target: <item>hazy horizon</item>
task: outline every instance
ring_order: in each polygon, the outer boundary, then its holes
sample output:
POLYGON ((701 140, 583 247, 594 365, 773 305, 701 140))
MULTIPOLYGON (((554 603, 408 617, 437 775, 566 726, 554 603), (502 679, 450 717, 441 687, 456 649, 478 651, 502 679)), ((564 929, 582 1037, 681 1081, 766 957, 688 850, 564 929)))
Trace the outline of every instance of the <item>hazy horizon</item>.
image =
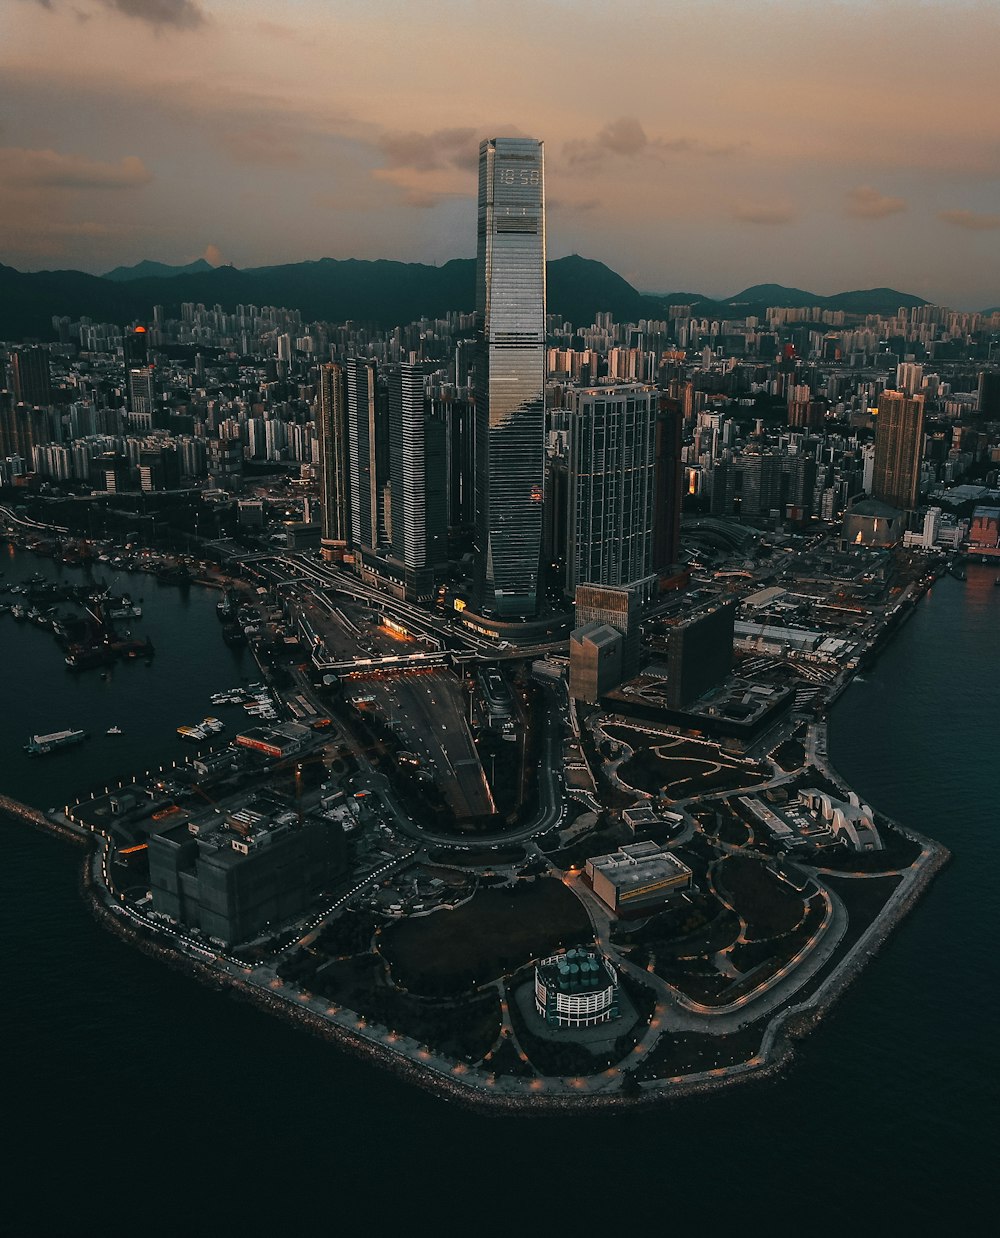
POLYGON ((993 66, 1000 11, 982 0, 889 0, 875 7, 851 0, 820 7, 808 0, 623 1, 613 13, 589 0, 509 0, 500 23, 494 5, 454 0, 245 0, 15 0, 0 18, 3 182, 0 186, 0 261, 22 270, 75 268, 97 274, 145 259, 179 265, 199 257, 244 268, 329 258, 394 259, 437 265, 475 250, 475 156, 481 137, 522 132, 546 141, 549 257, 575 253, 604 262, 640 290, 697 292, 721 299, 757 283, 778 283, 822 294, 885 286, 958 308, 979 309, 1000 304, 1000 118, 993 66))

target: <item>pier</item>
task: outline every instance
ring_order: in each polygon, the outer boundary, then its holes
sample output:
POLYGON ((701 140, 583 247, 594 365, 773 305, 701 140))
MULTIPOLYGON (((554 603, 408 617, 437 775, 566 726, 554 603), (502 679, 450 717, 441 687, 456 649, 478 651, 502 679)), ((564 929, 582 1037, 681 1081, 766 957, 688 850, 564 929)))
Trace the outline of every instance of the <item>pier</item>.
POLYGON ((40 810, 4 794, 0 794, 0 813, 6 813, 35 827, 56 834, 65 839, 80 843, 85 841, 87 833, 78 827, 74 828, 70 822, 60 814, 58 819, 48 815, 40 810))

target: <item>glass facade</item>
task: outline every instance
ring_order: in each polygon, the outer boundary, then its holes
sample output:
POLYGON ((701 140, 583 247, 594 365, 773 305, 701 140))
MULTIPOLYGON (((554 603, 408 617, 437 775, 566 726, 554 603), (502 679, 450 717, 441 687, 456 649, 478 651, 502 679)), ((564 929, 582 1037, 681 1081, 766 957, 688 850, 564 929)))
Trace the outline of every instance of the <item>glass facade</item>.
POLYGON ((610 586, 623 586, 648 580, 653 572, 656 422, 658 407, 657 389, 633 385, 569 391, 569 488, 567 546, 567 592, 572 595, 579 584, 588 583, 610 586))
POLYGON ((541 548, 545 428, 545 227, 543 143, 531 139, 495 138, 480 144, 477 273, 476 448, 477 606, 500 617, 530 616, 536 611, 541 548))

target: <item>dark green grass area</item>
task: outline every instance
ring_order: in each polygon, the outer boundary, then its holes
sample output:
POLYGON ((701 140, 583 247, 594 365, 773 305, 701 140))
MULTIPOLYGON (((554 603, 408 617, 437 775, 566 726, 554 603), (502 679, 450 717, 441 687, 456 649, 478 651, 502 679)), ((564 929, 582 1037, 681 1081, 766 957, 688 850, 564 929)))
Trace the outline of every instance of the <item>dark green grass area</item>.
POLYGON ((382 958, 372 954, 364 954, 352 959, 335 961, 319 968, 311 983, 311 991, 356 1011, 369 1023, 376 1023, 394 1032, 411 1036, 435 1051, 453 1057, 478 1061, 491 1049, 500 1033, 499 995, 493 990, 448 1001, 421 998, 396 990, 388 983, 382 958))
POLYGON ((673 756, 673 749, 667 748, 665 756, 651 749, 639 750, 619 767, 618 773, 623 782, 651 794, 657 794, 665 789, 674 800, 712 791, 736 790, 755 785, 769 777, 771 771, 759 766, 736 763, 721 754, 673 756))
POLYGON ((543 878, 521 883, 512 889, 486 889, 458 909, 401 921, 388 927, 380 937, 380 951, 389 963, 396 983, 416 993, 441 995, 459 993, 489 981, 530 960, 569 945, 592 941, 592 930, 585 911, 574 895, 556 880, 543 878))
POLYGON ((791 932, 801 921, 805 913, 805 904, 803 898, 783 882, 760 861, 740 856, 731 856, 720 861, 714 873, 715 887, 747 924, 747 940, 762 940, 791 932))

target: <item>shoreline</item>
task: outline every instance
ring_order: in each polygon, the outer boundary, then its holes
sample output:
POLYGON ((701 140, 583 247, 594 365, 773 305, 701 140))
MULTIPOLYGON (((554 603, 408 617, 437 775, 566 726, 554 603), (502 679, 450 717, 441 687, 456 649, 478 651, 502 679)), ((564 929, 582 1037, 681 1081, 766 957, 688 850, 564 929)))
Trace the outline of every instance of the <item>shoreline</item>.
MULTIPOLYGON (((760 1048, 752 1058, 708 1071, 639 1083, 639 1093, 625 1094, 621 1088, 594 1093, 564 1091, 547 1095, 531 1088, 532 1079, 514 1078, 517 1091, 491 1093, 484 1082, 465 1081, 461 1075, 470 1073, 464 1063, 453 1062, 462 1073, 453 1078, 428 1063, 420 1064, 371 1035, 344 1026, 303 1003, 303 991, 272 990, 230 973, 217 962, 201 961, 170 944, 152 923, 143 925, 149 936, 126 919, 126 913, 114 914, 107 889, 95 879, 94 868, 108 842, 103 835, 75 829, 35 810, 16 813, 5 796, 0 808, 28 824, 87 850, 80 871, 80 892, 97 922, 121 940, 170 967, 332 1043, 354 1056, 362 1057, 430 1093, 480 1112, 500 1115, 504 1112, 542 1116, 546 1113, 648 1108, 746 1083, 766 1080, 781 1072, 795 1056, 795 1045, 821 1022, 927 892, 934 878, 952 858, 948 848, 893 821, 891 825, 922 846, 924 852, 860 937, 807 998, 772 1015, 763 1030, 760 1048)), ((561 1076, 532 1076, 551 1079, 566 1083, 561 1076)))
MULTIPOLYGON (((774 1076, 794 1058, 795 1044, 818 1025, 921 899, 952 856, 945 846, 893 821, 888 823, 923 849, 875 917, 805 999, 761 1018, 762 1036, 755 1056, 722 1067, 638 1083, 638 1092, 625 1092, 622 1082, 629 1075, 622 1062, 615 1085, 599 1092, 570 1091, 571 1081, 560 1076, 495 1076, 457 1060, 434 1056, 451 1064, 452 1075, 428 1061, 419 1062, 380 1038, 389 1031, 372 1024, 370 1033, 346 1026, 332 1016, 342 1012, 328 1003, 326 1014, 308 1005, 313 996, 291 986, 267 987, 229 971, 221 957, 207 953, 204 962, 172 943, 165 928, 132 909, 117 912, 112 887, 101 882, 94 865, 107 859, 110 840, 52 812, 44 813, 0 794, 0 809, 31 826, 88 849, 82 866, 81 890, 96 920, 122 940, 211 987, 228 990, 237 1000, 249 1002, 384 1068, 431 1093, 476 1110, 496 1114, 644 1108, 774 1076), (561 1090, 545 1094, 546 1080, 561 1090)), ((878 633, 867 652, 872 661, 887 646, 931 584, 911 592, 889 626, 878 633)), ((823 700, 822 719, 811 725, 826 751, 826 713, 863 667, 837 680, 823 700)), ((813 764, 842 787, 850 784, 817 752, 813 764)))

